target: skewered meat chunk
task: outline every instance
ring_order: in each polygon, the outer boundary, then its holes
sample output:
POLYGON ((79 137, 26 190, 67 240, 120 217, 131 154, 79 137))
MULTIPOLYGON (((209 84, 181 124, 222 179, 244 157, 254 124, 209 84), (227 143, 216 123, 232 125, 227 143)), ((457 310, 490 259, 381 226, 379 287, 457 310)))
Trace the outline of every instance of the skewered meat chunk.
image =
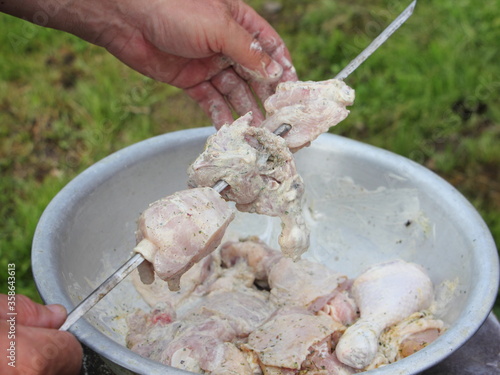
MULTIPOLYGON (((225 198, 234 201, 239 204, 246 204, 255 201, 265 183, 264 178, 257 167, 261 167, 265 174, 267 160, 269 156, 265 149, 259 150, 259 146, 254 136, 251 132, 257 129, 249 126, 253 114, 248 113, 230 124, 226 124, 215 134, 208 138, 203 153, 188 167, 188 186, 192 187, 205 186, 214 186, 218 181, 222 180, 231 186, 220 194, 225 198), (254 141, 251 145, 249 141, 254 141)), ((279 137, 275 137, 275 142, 280 142, 279 137)))
POLYGON ((336 354, 340 361, 352 367, 360 369, 364 368, 370 364, 377 354, 379 337, 384 329, 400 321, 413 313, 428 308, 433 299, 433 289, 432 282, 420 266, 400 260, 396 260, 373 266, 355 280, 351 290, 360 312, 360 319, 347 329, 336 347, 336 354))
POLYGON ((180 283, 180 290, 173 292, 166 288, 165 281, 157 278, 150 284, 143 283, 137 271, 132 274, 132 281, 134 286, 147 304, 153 307, 160 303, 166 306, 166 308, 177 309, 181 304, 185 304, 192 300, 205 291, 200 285, 209 285, 219 278, 220 271, 220 267, 217 267, 214 258, 214 253, 207 256, 197 263, 183 274, 180 283))
POLYGON ((181 191, 152 203, 141 215, 138 221, 138 230, 136 234, 138 244, 133 250, 142 254, 147 262, 143 262, 139 269, 142 282, 150 283, 155 279, 151 267, 159 277, 168 282, 170 290, 178 290, 180 286, 180 277, 197 262, 214 250, 220 243, 227 227, 234 217, 234 212, 214 189, 207 187, 181 191))
POLYGON ((253 115, 249 113, 230 124, 226 124, 215 134, 208 138, 205 150, 188 169, 189 180, 188 185, 192 187, 211 186, 222 179, 230 186, 220 193, 226 199, 236 202, 237 209, 241 211, 281 217, 282 222, 282 231, 279 238, 281 249, 286 256, 296 259, 307 250, 309 243, 309 232, 302 214, 302 205, 304 190, 303 180, 297 173, 293 157, 284 140, 265 129, 249 126, 253 115))
POLYGON ((282 124, 288 124, 292 126, 291 130, 283 136, 289 148, 294 152, 308 145, 320 135, 346 118, 350 112, 345 107, 353 104, 355 96, 354 90, 340 80, 333 79, 325 81, 315 82, 310 81, 284 82, 279 84, 274 95, 269 97, 264 104, 268 116, 260 126, 273 132, 282 124))

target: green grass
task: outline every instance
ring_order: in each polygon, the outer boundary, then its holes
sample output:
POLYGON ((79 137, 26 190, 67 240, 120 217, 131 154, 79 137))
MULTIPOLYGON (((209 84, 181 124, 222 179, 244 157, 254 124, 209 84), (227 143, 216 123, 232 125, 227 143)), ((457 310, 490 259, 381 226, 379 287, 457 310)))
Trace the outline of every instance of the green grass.
MULTIPOLYGON (((79 172, 114 151, 151 136, 189 127, 207 126, 210 122, 198 107, 179 90, 150 80, 130 70, 104 51, 67 34, 38 27, 0 14, 0 164, 1 180, 0 213, 3 220, 0 226, 0 285, 5 285, 7 263, 17 263, 17 290, 39 300, 32 280, 30 265, 30 247, 35 226, 44 208, 55 194, 79 172)), ((500 37, 500 0, 478 3, 471 0, 420 1, 410 20, 346 81, 356 90, 356 102, 348 119, 330 131, 387 149, 410 158, 428 167, 449 181, 474 204, 490 228, 497 244, 500 244, 500 58, 498 44, 500 37)), ((267 14, 262 0, 251 0, 251 4, 273 24, 286 41, 301 80, 323 80, 332 77, 357 54, 406 6, 406 2, 383 0, 350 2, 346 0, 284 0, 279 13, 267 14)), ((500 315, 500 301, 495 310, 500 315)))

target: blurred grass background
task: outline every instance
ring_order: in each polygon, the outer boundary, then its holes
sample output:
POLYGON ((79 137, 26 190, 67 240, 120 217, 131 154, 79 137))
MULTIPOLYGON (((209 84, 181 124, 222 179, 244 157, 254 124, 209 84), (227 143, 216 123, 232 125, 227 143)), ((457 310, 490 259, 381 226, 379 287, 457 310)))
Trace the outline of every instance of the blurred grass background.
MULTIPOLYGON (((17 270, 17 291, 40 301, 32 278, 30 264, 30 246, 38 219, 53 196, 77 174, 95 162, 121 148, 149 137, 181 129, 211 125, 210 121, 195 104, 179 90, 143 77, 123 65, 103 50, 62 32, 42 28, 0 13, 0 216, 0 285, 4 288, 8 263, 15 263, 17 270)), ((479 211, 491 230, 498 247, 500 240, 500 0, 479 3, 471 0, 420 1, 410 20, 346 81, 356 90, 356 102, 349 117, 331 132, 381 147, 410 158, 428 167, 447 180, 465 195, 479 211)), ((278 1, 250 0, 250 4, 278 30, 288 45, 301 80, 323 80, 332 77, 353 58, 404 9, 410 1, 286 0, 278 1)), ((500 314, 500 300, 494 309, 500 314)))

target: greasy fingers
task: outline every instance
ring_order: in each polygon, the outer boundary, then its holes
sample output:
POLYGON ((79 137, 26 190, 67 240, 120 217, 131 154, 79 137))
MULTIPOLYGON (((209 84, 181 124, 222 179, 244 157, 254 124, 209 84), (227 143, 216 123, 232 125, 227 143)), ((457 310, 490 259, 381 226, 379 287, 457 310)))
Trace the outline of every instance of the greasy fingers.
MULTIPOLYGON (((35 302, 23 295, 18 294, 16 297, 15 309, 16 315, 16 323, 19 324, 35 327, 54 328, 58 328, 62 325, 66 318, 66 309, 60 305, 42 305, 35 302)), ((2 294, 0 297, 0 306, 7 306, 7 296, 2 294)), ((8 318, 7 317, 8 310, 2 308, 0 311, 0 319, 8 318)))
POLYGON ((275 82, 279 80, 283 73, 283 67, 271 58, 263 49, 259 41, 256 39, 241 26, 235 22, 231 22, 228 26, 228 30, 223 34, 222 41, 221 53, 231 58, 236 63, 240 65, 248 74, 251 78, 268 82, 275 82))
POLYGON ((260 125, 264 118, 249 86, 233 69, 225 69, 213 78, 211 81, 215 88, 225 97, 226 97, 233 110, 240 116, 242 116, 250 111, 254 114, 252 122, 252 125, 260 125))
POLYGON ((230 108, 222 94, 214 87, 210 81, 205 81, 195 86, 185 90, 187 94, 199 104, 204 111, 212 120, 214 126, 218 129, 226 123, 232 123, 234 119, 230 108))
MULTIPOLYGON (((234 26, 233 33, 229 39, 232 44, 228 44, 223 52, 229 56, 235 63, 234 70, 245 80, 262 103, 274 93, 278 83, 288 81, 296 81, 298 78, 288 50, 284 42, 276 31, 253 9, 241 1, 233 1, 234 4, 239 4, 239 6, 233 6, 233 17, 238 27, 234 26), (250 41, 249 36, 253 37, 250 41)), ((254 117, 253 123, 258 124, 262 120, 254 117)), ((243 114, 238 111, 239 116, 243 114)))
POLYGON ((258 125, 264 117, 257 102, 256 97, 262 102, 274 93, 277 83, 288 80, 298 80, 291 61, 290 54, 281 38, 268 22, 242 0, 186 0, 182 2, 175 0, 162 0, 143 7, 133 0, 126 0, 124 4, 130 5, 133 11, 127 12, 128 21, 120 24, 137 28, 119 33, 106 48, 123 62, 138 71, 155 79, 183 89, 195 100, 211 118, 216 128, 233 121, 233 112, 240 116, 251 110, 254 114, 253 124, 258 125))
POLYGON ((229 41, 226 47, 222 52, 230 57, 247 72, 253 72, 253 79, 262 80, 268 83, 277 82, 284 75, 290 80, 297 79, 295 71, 292 64, 289 52, 280 36, 265 19, 264 19, 251 7, 241 1, 232 1, 233 5, 231 9, 233 13, 234 23, 230 30, 233 34, 227 33, 229 41))

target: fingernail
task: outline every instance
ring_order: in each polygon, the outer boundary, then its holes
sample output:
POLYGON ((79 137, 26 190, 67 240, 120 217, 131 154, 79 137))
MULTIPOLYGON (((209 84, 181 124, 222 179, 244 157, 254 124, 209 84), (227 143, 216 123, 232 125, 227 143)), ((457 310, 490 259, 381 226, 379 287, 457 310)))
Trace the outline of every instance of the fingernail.
POLYGON ((283 71, 283 70, 282 66, 278 63, 276 61, 272 60, 272 61, 266 68, 266 73, 268 74, 269 78, 278 78, 282 75, 283 71))
POLYGON ((64 306, 57 304, 51 304, 45 306, 52 312, 57 315, 62 316, 60 317, 65 317, 67 313, 65 308, 64 307, 64 306))

